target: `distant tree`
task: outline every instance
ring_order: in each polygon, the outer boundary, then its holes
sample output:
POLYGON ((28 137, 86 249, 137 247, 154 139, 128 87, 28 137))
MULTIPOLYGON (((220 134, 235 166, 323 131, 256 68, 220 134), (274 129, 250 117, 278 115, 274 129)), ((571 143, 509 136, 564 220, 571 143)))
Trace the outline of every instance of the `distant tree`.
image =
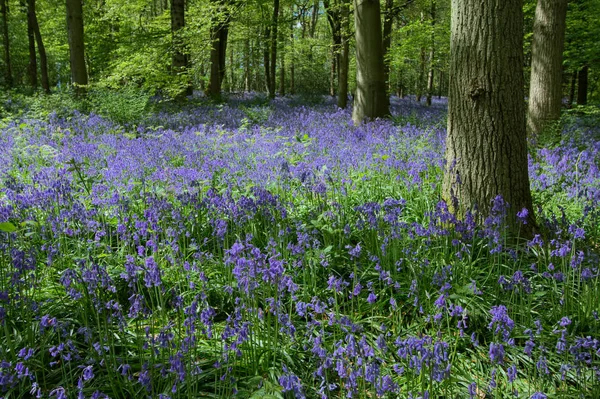
POLYGON ((559 119, 562 101, 562 80, 563 68, 562 64, 566 24, 567 4, 568 0, 537 0, 533 30, 533 38, 531 54, 531 79, 530 86, 527 123, 529 132, 534 135, 540 135, 549 124, 559 119))
POLYGON ((10 51, 10 40, 8 26, 8 9, 7 0, 0 0, 0 13, 2 14, 4 53, 4 58, 6 70, 5 73, 6 85, 10 88, 13 84, 13 80, 11 64, 10 51))
POLYGON ((588 80, 588 71, 589 69, 587 65, 585 65, 579 70, 578 75, 577 101, 577 105, 587 105, 588 80))
POLYGON ((32 18, 32 14, 29 10, 29 0, 21 0, 20 4, 23 11, 26 15, 27 21, 28 54, 29 56, 27 69, 27 73, 29 78, 29 82, 32 88, 36 89, 38 85, 37 74, 37 62, 35 42, 35 38, 34 23, 32 18))
MULTIPOLYGON (((28 20, 31 25, 32 30, 34 34, 40 60, 41 84, 45 93, 50 93, 50 87, 48 73, 47 57, 45 47, 43 42, 37 17, 36 10, 36 4, 35 0, 27 0, 27 4, 28 20)), ((35 59, 35 50, 33 56, 35 59)), ((37 74, 37 71, 33 72, 37 74)))
POLYGON ((479 219, 485 217, 491 212, 494 199, 500 194, 510 206, 507 215, 510 228, 514 231, 518 227, 516 213, 525 207, 529 212, 529 228, 534 224, 528 169, 525 114, 523 67, 523 19, 522 0, 452 0, 450 76, 448 122, 446 146, 446 164, 443 182, 443 196, 453 212, 460 216, 476 208, 479 219))
POLYGON ((349 64, 350 56, 349 51, 350 33, 350 21, 349 0, 341 0, 341 48, 338 72, 338 90, 337 103, 338 107, 344 109, 347 107, 348 93, 348 84, 349 64))
MULTIPOLYGON (((171 65, 172 73, 176 75, 181 74, 187 74, 187 70, 189 65, 189 59, 187 54, 186 54, 184 42, 181 32, 185 25, 185 0, 171 0, 171 28, 173 52, 172 53, 172 61, 171 65)), ((192 87, 189 83, 186 88, 185 93, 189 95, 192 91, 192 87)))
POLYGON ((225 76, 226 68, 226 60, 227 42, 229 33, 230 17, 230 12, 226 0, 213 0, 215 8, 212 19, 210 34, 212 46, 210 52, 210 58, 211 64, 210 73, 209 94, 214 98, 220 98, 223 80, 225 76))
POLYGON ((77 96, 85 94, 85 87, 88 83, 88 79, 85 58, 84 33, 83 19, 82 0, 66 0, 68 38, 70 55, 70 62, 72 82, 75 86, 75 91, 77 96))
POLYGON ((279 0, 273 0, 273 15, 271 24, 270 35, 270 65, 269 77, 270 81, 268 86, 269 88, 269 98, 275 98, 276 84, 276 68, 278 37, 277 33, 278 31, 279 4, 279 0))
POLYGON ((356 62, 357 73, 356 78, 356 93, 354 101, 353 120, 356 125, 364 120, 387 116, 389 112, 389 100, 387 95, 385 79, 380 7, 379 0, 354 0, 355 16, 356 62))

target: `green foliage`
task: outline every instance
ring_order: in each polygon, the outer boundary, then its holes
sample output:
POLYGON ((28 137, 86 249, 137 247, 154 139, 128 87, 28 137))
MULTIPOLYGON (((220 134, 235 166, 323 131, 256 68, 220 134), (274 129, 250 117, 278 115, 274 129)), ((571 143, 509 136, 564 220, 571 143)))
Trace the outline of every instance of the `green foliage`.
POLYGON ((138 123, 144 118, 149 107, 150 95, 143 89, 137 88, 132 85, 128 85, 116 90, 105 87, 97 87, 89 92, 87 99, 90 109, 96 113, 120 124, 134 124, 138 123))

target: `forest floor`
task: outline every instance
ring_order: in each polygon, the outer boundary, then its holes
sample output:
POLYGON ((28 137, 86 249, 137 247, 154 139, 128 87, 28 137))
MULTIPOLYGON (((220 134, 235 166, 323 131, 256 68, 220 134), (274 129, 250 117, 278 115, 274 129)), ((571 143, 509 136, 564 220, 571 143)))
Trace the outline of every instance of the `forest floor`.
POLYGON ((447 101, 437 98, 429 108, 411 99, 392 98, 392 118, 353 127, 350 110, 340 110, 327 98, 267 100, 256 95, 237 97, 220 106, 199 101, 184 106, 164 107, 135 121, 114 122, 110 118, 77 112, 23 113, 0 120, 0 397, 10 398, 162 398, 345 398, 547 398, 600 398, 600 117, 570 110, 554 132, 530 145, 530 175, 540 234, 530 241, 506 236, 503 221, 507 212, 518 212, 498 198, 495 214, 479 225, 469 218, 457 221, 440 199, 447 101))

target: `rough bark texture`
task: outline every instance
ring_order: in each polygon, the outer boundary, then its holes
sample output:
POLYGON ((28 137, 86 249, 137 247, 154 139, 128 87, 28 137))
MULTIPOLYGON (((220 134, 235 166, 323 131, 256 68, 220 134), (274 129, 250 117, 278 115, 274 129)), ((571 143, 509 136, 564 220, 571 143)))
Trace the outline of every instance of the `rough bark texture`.
POLYGON ((588 66, 585 66, 579 70, 578 77, 577 100, 577 105, 587 105, 588 77, 588 66))
POLYGON ((6 81, 6 85, 10 88, 13 84, 13 80, 11 64, 10 53, 10 43, 8 27, 8 13, 7 0, 0 0, 0 13, 2 14, 4 51, 4 58, 6 69, 6 73, 5 77, 6 81))
POLYGON ((81 95, 85 93, 85 87, 88 83, 88 78, 85 61, 84 32, 82 8, 82 0, 66 0, 67 18, 68 38, 70 54, 70 61, 72 81, 75 86, 76 95, 81 95))
POLYGON ((500 194, 510 205, 507 214, 510 229, 517 229, 516 213, 526 207, 529 211, 529 228, 534 224, 528 170, 525 115, 523 67, 523 25, 522 0, 452 0, 450 75, 448 125, 446 148, 446 168, 443 183, 443 196, 452 211, 462 217, 468 210, 478 210, 477 216, 482 219, 490 213, 493 199, 500 194))
POLYGON ((350 15, 349 14, 349 0, 341 0, 341 47, 338 77, 338 92, 337 103, 338 107, 344 109, 347 107, 348 93, 348 81, 349 59, 349 33, 350 29, 349 22, 350 15))
POLYGON ((560 118, 562 99, 562 63, 566 23, 567 0, 538 0, 534 19, 531 66, 531 75, 527 124, 529 133, 536 136, 542 134, 548 125, 560 118))
POLYGON ((47 57, 40 30, 38 20, 37 20, 35 0, 28 0, 28 14, 31 19, 33 29, 40 59, 41 84, 43 89, 45 93, 50 93, 50 87, 48 74, 47 57))
POLYGON ((367 119, 372 119, 389 115, 389 104, 384 73, 383 51, 381 21, 379 0, 354 0, 355 14, 356 62, 357 66, 356 85, 356 92, 354 101, 353 120, 356 125, 367 119))

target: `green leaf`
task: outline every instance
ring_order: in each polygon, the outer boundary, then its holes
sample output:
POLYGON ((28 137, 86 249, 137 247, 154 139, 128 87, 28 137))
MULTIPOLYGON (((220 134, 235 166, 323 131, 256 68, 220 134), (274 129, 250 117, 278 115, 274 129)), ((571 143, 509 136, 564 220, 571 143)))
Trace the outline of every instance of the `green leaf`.
POLYGON ((1 232, 12 233, 16 231, 17 231, 17 229, 12 223, 8 222, 4 222, 0 223, 0 230, 1 232))

